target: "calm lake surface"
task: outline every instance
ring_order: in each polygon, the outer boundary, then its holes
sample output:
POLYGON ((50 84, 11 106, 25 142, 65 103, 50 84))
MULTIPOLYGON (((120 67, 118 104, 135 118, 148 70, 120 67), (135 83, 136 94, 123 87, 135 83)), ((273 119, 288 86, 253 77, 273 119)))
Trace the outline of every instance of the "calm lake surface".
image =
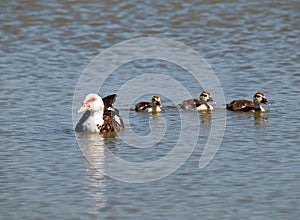
MULTIPOLYGON (((300 136, 299 104, 300 92, 300 1, 204 1, 197 3, 190 1, 157 2, 149 1, 140 2, 136 1, 123 2, 113 1, 84 2, 76 1, 4 1, 0 3, 1 38, 0 51, 0 94, 1 118, 0 135, 1 139, 0 156, 0 219, 297 219, 300 215, 300 136), (118 43, 140 37, 158 37, 180 42, 188 46, 203 56, 213 69, 221 84, 226 102, 236 99, 252 99, 254 92, 263 91, 272 105, 267 107, 268 112, 261 114, 235 113, 224 111, 224 103, 217 102, 212 113, 182 112, 176 108, 167 108, 159 115, 140 114, 128 110, 134 106, 133 102, 127 106, 117 99, 115 106, 119 108, 121 116, 128 116, 130 123, 125 131, 115 138, 107 138, 97 135, 75 134, 73 130, 72 115, 81 102, 73 104, 73 97, 77 82, 87 65, 100 53, 118 43), (190 156, 172 173, 156 180, 136 183, 117 180, 106 174, 112 163, 107 155, 111 152, 123 159, 135 163, 154 162, 170 153, 178 140, 180 133, 196 132, 196 145, 190 156), (225 114, 226 120, 224 137, 215 156, 208 165, 200 170, 199 161, 215 121, 221 119, 225 114), (160 139, 151 147, 138 148, 128 145, 124 139, 135 142, 133 132, 146 142, 153 131, 162 131, 160 139), (180 114, 189 122, 188 130, 180 131, 180 114)), ((102 97, 118 92, 119 88, 132 78, 144 73, 151 74, 160 86, 168 88, 170 82, 162 80, 157 74, 165 74, 179 82, 196 98, 204 90, 182 67, 166 61, 141 59, 124 65, 112 73, 100 90, 102 97)), ((145 85, 141 84, 134 89, 142 94, 137 100, 148 100, 155 94, 144 94, 145 85)), ((163 106, 174 106, 182 100, 170 100, 161 93, 163 106)), ((191 139, 185 139, 185 145, 193 144, 191 139)), ((147 177, 147 169, 140 178, 147 177)), ((157 90, 153 84, 153 93, 157 90)))

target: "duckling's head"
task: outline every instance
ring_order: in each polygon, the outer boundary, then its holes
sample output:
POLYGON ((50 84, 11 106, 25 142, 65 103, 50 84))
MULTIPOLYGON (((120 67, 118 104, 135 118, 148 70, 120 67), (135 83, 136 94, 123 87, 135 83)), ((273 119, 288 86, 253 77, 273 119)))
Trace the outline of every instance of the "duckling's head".
POLYGON ((203 102, 205 104, 208 102, 215 103, 215 102, 211 96, 209 92, 204 91, 200 94, 200 98, 201 102, 203 102))
POLYGON ((161 101, 159 96, 153 96, 152 99, 152 105, 155 106, 161 106, 161 101))
POLYGON ((258 92, 254 95, 253 100, 254 104, 257 105, 264 104, 269 105, 272 103, 268 102, 268 101, 265 96, 263 92, 258 92))

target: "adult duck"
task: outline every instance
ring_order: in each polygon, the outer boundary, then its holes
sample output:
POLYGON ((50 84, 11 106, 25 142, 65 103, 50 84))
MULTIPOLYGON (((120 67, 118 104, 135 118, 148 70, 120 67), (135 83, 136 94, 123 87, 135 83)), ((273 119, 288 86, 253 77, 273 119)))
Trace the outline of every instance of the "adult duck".
POLYGON ((116 99, 116 94, 110 95, 102 99, 99 95, 95 94, 88 94, 85 98, 81 107, 77 112, 80 113, 84 112, 84 113, 78 122, 75 128, 75 131, 80 132, 102 133, 113 132, 118 132, 124 129, 124 124, 122 119, 119 115, 119 111, 112 106, 116 99))

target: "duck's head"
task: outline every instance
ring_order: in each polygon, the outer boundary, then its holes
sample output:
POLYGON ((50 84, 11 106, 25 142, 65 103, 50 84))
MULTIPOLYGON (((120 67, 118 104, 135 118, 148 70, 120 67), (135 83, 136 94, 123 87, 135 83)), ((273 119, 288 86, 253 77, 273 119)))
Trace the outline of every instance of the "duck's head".
POLYGON ((208 102, 215 103, 215 102, 211 96, 209 92, 204 91, 200 94, 200 98, 201 102, 205 103, 204 104, 208 102))
POLYGON ((104 107, 103 101, 101 97, 99 95, 95 94, 88 94, 85 98, 80 109, 76 112, 78 113, 85 112, 87 110, 91 111, 92 112, 103 111, 104 107))
POLYGON ((268 101, 265 97, 264 93, 262 92, 258 92, 254 95, 253 100, 254 104, 257 105, 264 104, 269 105, 272 103, 268 102, 268 101))
POLYGON ((161 106, 161 101, 159 96, 153 96, 152 99, 152 105, 155 106, 161 106))

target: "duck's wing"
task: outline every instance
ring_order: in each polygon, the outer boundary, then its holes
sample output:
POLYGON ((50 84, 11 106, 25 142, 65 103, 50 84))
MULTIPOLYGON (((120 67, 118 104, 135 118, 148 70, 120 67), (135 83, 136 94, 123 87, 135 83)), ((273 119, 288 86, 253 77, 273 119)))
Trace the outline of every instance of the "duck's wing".
POLYGON ((112 118, 112 122, 115 129, 115 131, 117 131, 118 132, 123 130, 124 128, 125 130, 125 125, 122 119, 118 113, 116 112, 115 112, 111 115, 113 116, 112 118))
POLYGON ((226 109, 233 111, 250 111, 254 109, 254 103, 252 101, 246 100, 235 100, 233 101, 228 104, 226 104, 226 109))
POLYGON ((113 104, 116 100, 117 95, 115 94, 111 94, 113 95, 109 95, 105 97, 102 99, 104 104, 104 110, 108 110, 109 108, 113 108, 112 104, 113 106, 113 104))
POLYGON ((183 109, 187 109, 194 105, 194 103, 193 99, 188 99, 190 100, 185 100, 181 103, 180 107, 183 109))
POLYGON ((195 107, 198 107, 204 103, 202 102, 198 99, 193 99, 195 107))
POLYGON ((125 128, 124 123, 121 117, 113 110, 106 110, 105 112, 104 110, 103 118, 104 122, 102 126, 99 127, 100 133, 114 132, 118 132, 124 129, 125 128))
POLYGON ((103 115, 103 121, 104 119, 103 125, 102 125, 99 127, 100 133, 115 132, 115 131, 111 118, 112 111, 108 110, 106 110, 103 115))
POLYGON ((77 123, 75 129, 76 132, 80 132, 84 131, 83 126, 84 122, 88 119, 90 115, 90 111, 86 111, 81 117, 77 123))
POLYGON ((180 106, 183 109, 194 109, 202 104, 203 104, 200 100, 196 99, 187 99, 189 100, 184 100, 180 106))
POLYGON ((148 108, 152 108, 152 103, 150 102, 139 102, 141 103, 137 103, 135 107, 135 111, 139 112, 137 111, 143 111, 147 109, 148 108))

